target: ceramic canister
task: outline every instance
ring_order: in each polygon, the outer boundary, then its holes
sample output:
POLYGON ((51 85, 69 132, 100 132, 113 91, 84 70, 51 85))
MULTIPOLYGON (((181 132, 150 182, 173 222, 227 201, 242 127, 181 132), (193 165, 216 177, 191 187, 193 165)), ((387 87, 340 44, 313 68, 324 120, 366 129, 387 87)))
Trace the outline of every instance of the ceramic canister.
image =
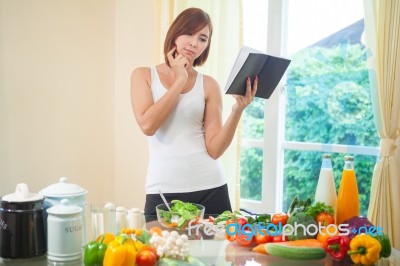
POLYGON ((82 231, 83 227, 82 218, 82 208, 78 206, 69 205, 69 199, 62 199, 59 205, 52 206, 46 210, 48 214, 47 221, 47 235, 48 249, 47 251, 48 259, 52 261, 69 261, 80 260, 82 253, 82 231))
POLYGON ((42 195, 35 193, 30 193, 27 184, 23 183, 19 183, 16 187, 15 193, 6 195, 1 198, 0 213, 0 257, 14 259, 23 259, 37 257, 46 254, 47 249, 45 231, 45 222, 44 199, 42 195))
POLYGON ((67 177, 61 177, 58 183, 52 184, 38 192, 45 197, 44 203, 46 209, 60 204, 62 199, 68 199, 70 205, 78 206, 82 208, 81 217, 82 215, 82 246, 86 245, 86 208, 87 202, 86 200, 87 190, 81 187, 76 184, 70 183, 67 177))

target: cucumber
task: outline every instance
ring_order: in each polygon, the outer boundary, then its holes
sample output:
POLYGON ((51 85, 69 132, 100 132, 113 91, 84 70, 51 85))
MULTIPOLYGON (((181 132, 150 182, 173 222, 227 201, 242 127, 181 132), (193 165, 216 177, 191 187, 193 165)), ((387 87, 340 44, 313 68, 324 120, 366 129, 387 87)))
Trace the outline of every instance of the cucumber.
POLYGON ((265 248, 266 252, 271 255, 276 256, 287 259, 298 260, 311 260, 322 259, 327 255, 324 249, 319 247, 315 247, 293 246, 288 246, 280 244, 272 243, 266 243, 265 248))

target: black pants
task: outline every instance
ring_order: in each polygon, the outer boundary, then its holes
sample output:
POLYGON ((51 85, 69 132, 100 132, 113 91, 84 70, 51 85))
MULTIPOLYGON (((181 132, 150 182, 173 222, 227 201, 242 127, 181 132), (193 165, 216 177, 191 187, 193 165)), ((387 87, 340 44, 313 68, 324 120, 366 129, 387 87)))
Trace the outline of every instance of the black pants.
MULTIPOLYGON (((227 210, 232 211, 229 197, 227 184, 216 188, 198 191, 186 193, 164 193, 165 198, 169 203, 173 200, 180 200, 184 202, 196 203, 205 206, 205 217, 208 217, 209 215, 216 216, 227 210)), ((144 211, 146 216, 156 216, 156 206, 163 203, 163 202, 159 194, 147 194, 146 199, 144 211)))

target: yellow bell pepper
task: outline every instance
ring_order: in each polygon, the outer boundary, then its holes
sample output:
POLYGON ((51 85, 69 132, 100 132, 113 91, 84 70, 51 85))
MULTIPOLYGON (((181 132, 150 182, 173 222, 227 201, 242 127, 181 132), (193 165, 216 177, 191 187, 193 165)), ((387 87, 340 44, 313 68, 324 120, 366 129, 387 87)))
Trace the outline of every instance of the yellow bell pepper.
POLYGON ((130 236, 125 234, 121 234, 115 238, 112 242, 110 242, 107 248, 104 258, 103 266, 128 266, 135 265, 136 261, 136 253, 137 253, 134 241, 130 236))
POLYGON ((371 265, 378 261, 380 257, 381 245, 379 241, 370 235, 362 234, 361 235, 357 235, 351 240, 350 244, 350 248, 348 252, 350 256, 352 261, 356 264, 367 265, 371 265))

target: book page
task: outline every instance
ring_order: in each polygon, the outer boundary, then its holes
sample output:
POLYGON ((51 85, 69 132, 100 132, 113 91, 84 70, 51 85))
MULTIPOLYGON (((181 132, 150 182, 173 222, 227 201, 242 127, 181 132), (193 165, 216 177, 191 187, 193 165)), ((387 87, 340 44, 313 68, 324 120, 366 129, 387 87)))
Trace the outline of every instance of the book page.
POLYGON ((241 68, 245 62, 247 58, 250 53, 258 53, 265 54, 255 49, 249 47, 243 46, 240 50, 234 64, 230 74, 227 81, 224 91, 226 92, 231 85, 235 78, 239 72, 241 68))

